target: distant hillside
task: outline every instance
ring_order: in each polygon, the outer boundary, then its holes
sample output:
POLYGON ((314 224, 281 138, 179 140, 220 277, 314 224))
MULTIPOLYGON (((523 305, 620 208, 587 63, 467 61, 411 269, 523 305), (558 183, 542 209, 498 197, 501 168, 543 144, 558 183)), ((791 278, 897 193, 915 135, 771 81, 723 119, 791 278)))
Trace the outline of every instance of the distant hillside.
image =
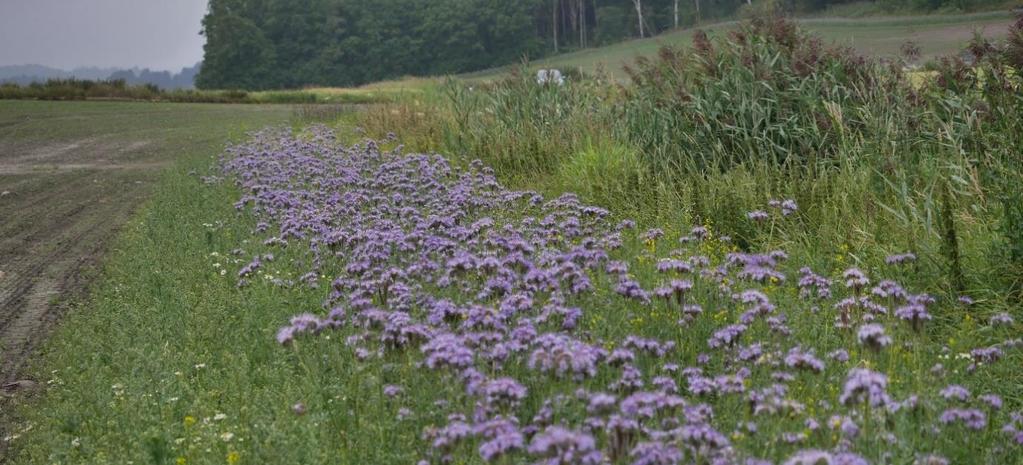
MULTIPOLYGON (((920 47, 920 62, 960 52, 977 33, 990 39, 1004 38, 1015 17, 1008 10, 971 14, 900 16, 853 18, 803 18, 796 21, 807 31, 815 34, 828 43, 851 47, 865 55, 879 57, 899 56, 901 47, 909 41, 920 47)), ((637 57, 653 57, 662 46, 688 46, 697 28, 666 32, 653 38, 639 39, 551 56, 530 62, 532 68, 548 68, 569 69, 592 73, 600 69, 619 79, 625 78, 624 67, 634 62, 637 57)), ((464 78, 484 80, 493 79, 518 64, 465 74, 464 78)), ((699 29, 711 35, 726 34, 736 26, 736 21, 705 25, 699 29)))
POLYGON ((21 85, 26 85, 36 82, 44 82, 51 79, 62 79, 99 80, 122 79, 131 85, 153 84, 163 89, 183 89, 194 88, 194 79, 202 64, 184 68, 180 72, 173 74, 168 71, 154 71, 147 69, 124 69, 114 68, 80 67, 69 71, 40 65, 29 64, 27 65, 12 65, 0 66, 0 83, 15 83, 21 85))

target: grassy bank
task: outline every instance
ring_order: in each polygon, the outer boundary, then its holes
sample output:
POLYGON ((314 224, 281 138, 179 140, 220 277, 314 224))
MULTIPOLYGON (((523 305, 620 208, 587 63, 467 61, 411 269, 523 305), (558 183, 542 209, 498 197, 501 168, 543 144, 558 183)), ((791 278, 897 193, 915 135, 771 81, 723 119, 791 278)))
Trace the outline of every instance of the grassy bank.
POLYGON ((522 434, 499 459, 511 463, 548 457, 551 448, 532 447, 558 424, 571 429, 583 452, 598 451, 629 464, 652 441, 708 463, 724 442, 735 458, 762 458, 778 464, 802 448, 865 456, 871 463, 1018 463, 1017 438, 1002 430, 1022 404, 1018 307, 1020 216, 1011 209, 1018 185, 1019 96, 1006 62, 985 62, 982 75, 953 63, 921 94, 898 70, 844 53, 823 53, 787 28, 759 30, 742 44, 699 41, 696 50, 666 51, 635 71, 631 87, 600 78, 538 87, 530 75, 482 86, 456 83, 342 118, 338 132, 302 131, 297 136, 272 132, 232 151, 228 173, 215 168, 212 156, 194 156, 167 174, 143 215, 130 224, 90 304, 72 314, 53 338, 37 372, 49 389, 20 410, 23 419, 11 444, 17 463, 407 463, 422 459, 482 464, 485 433, 471 429, 493 419, 522 434), (462 266, 453 251, 502 258, 498 267, 517 293, 527 293, 521 309, 507 310, 494 265, 462 266), (574 275, 577 266, 590 285, 569 293, 555 285, 535 292, 526 276, 531 265, 558 275, 574 275), (610 211, 577 208, 570 198, 546 204, 528 195, 506 197, 475 159, 492 168, 499 181, 515 188, 539 190, 548 201, 569 190, 610 211), (587 404, 599 391, 614 395, 611 410, 645 425, 643 429, 611 428, 611 420, 587 404), (676 286, 702 313, 667 298, 645 302, 627 286, 676 286), (472 175, 448 174, 446 162, 391 153, 400 142, 409 150, 444 152, 453 165, 472 175), (930 318, 912 322, 895 313, 911 299, 881 281, 897 281, 930 318), (859 370, 870 370, 871 396, 843 395, 859 370), (516 379, 529 393, 484 391, 497 379, 516 379), (469 361, 434 356, 438 334, 469 361), (613 364, 598 357, 588 373, 586 354, 625 348, 613 364), (700 271, 677 276, 657 269, 675 259, 700 271), (859 335, 870 320, 883 323, 890 340, 859 335), (820 284, 800 285, 807 266, 835 294, 819 295, 820 284), (570 368, 543 368, 544 351, 569 350, 555 358, 570 368), (463 309, 436 315, 435 298, 450 299, 463 309), (503 352, 497 343, 526 339, 526 348, 503 352), (337 328, 314 331, 304 324, 336 319, 337 328), (845 311, 854 311, 856 329, 838 327, 845 311), (798 207, 788 213, 768 200, 793 199, 798 207), (637 219, 639 229, 615 228, 618 219, 637 219), (651 400, 650 413, 625 407, 651 400), (488 231, 487 240, 474 239, 472 228, 488 231), (706 426, 697 433, 674 426, 706 426), (340 148, 334 138, 360 145, 340 148))
MULTIPOLYGON (((231 206, 238 194, 228 186, 209 188, 189 171, 207 172, 214 159, 196 155, 165 175, 143 215, 131 222, 115 248, 99 286, 88 305, 74 312, 53 336, 40 375, 49 386, 41 405, 25 409, 21 437, 12 441, 14 463, 176 463, 225 463, 232 452, 243 451, 244 463, 323 463, 336 454, 338 436, 323 434, 331 418, 296 417, 289 406, 300 401, 328 402, 340 391, 322 390, 310 383, 295 363, 294 354, 278 350, 271 344, 275 323, 290 315, 295 307, 317 307, 317 296, 299 298, 268 289, 255 295, 237 290, 234 280, 236 256, 230 255, 255 224, 239 217, 231 206)), ((348 373, 336 373, 338 383, 357 392, 360 379, 348 373)), ((332 462, 345 463, 339 456, 332 462)))
MULTIPOLYGON (((312 257, 303 241, 292 239, 288 247, 266 240, 276 232, 260 233, 259 218, 232 206, 243 193, 231 182, 214 182, 194 173, 208 173, 214 158, 195 155, 166 174, 144 212, 128 225, 89 304, 70 315, 53 337, 36 374, 48 386, 42 396, 23 405, 11 445, 13 463, 154 463, 158 464, 321 463, 408 463, 433 454, 422 435, 445 425, 447 412, 472 410, 473 400, 453 375, 420 367, 417 349, 366 359, 342 341, 361 332, 356 326, 301 339, 285 347, 274 342, 275 332, 295 313, 319 313, 331 290, 330 277, 342 275, 343 261, 325 263, 319 289, 302 285, 312 257), (254 256, 273 256, 239 286, 238 274, 254 256), (385 386, 398 385, 404 390, 394 398, 385 394, 385 386)), ((849 335, 831 330, 799 295, 793 283, 763 288, 775 306, 788 309, 793 336, 823 354, 838 347, 848 347, 854 364, 892 374, 890 392, 900 399, 912 393, 932 400, 944 383, 963 383, 974 393, 997 392, 1013 407, 1020 397, 1014 365, 1020 354, 1012 350, 1006 359, 967 376, 964 360, 939 358, 945 345, 952 355, 1011 337, 1015 326, 988 327, 987 320, 999 310, 987 301, 967 313, 953 312, 958 304, 942 301, 936 321, 922 334, 893 323, 889 334, 909 344, 876 354, 849 341, 849 335), (949 370, 939 375, 929 371, 934 362, 943 361, 949 370)), ((718 297, 702 283, 692 298, 707 305, 708 313, 685 331, 678 331, 672 313, 646 307, 612 292, 614 281, 595 273, 596 293, 568 301, 586 310, 578 325, 598 340, 617 341, 629 334, 675 341, 681 349, 672 359, 687 365, 720 324, 738 316, 742 308, 718 297)), ((916 416, 902 416, 884 430, 899 436, 899 447, 879 447, 880 437, 872 430, 855 441, 857 451, 889 451, 894 459, 911 460, 915 450, 939 453, 959 462, 980 454, 995 460, 1008 459, 1011 451, 992 447, 1005 439, 994 427, 979 435, 929 437, 917 426, 937 419, 929 408, 916 416)), ((683 219, 665 225, 664 239, 644 242, 636 230, 611 257, 628 261, 635 279, 649 283, 661 276, 652 266, 686 235, 683 219)), ((760 418, 760 437, 740 427, 729 436, 742 453, 779 460, 797 448, 779 439, 780 432, 802 429, 803 416, 760 418)), ((880 256, 863 257, 843 244, 818 244, 828 253, 781 267, 788 274, 804 264, 832 277, 854 263, 880 276, 913 280, 913 271, 886 268, 880 256)), ((801 374, 791 385, 790 401, 810 405, 837 397, 845 365, 829 360, 824 392, 816 378, 801 374)), ((574 383, 551 381, 516 362, 505 372, 525 381, 531 394, 522 414, 523 422, 539 412, 545 395, 574 392, 574 383)), ((754 420, 747 411, 745 396, 702 398, 714 406, 717 427, 729 433, 732 425, 754 420)), ((734 249, 714 232, 711 240, 682 247, 717 261, 734 249)), ((780 220, 771 229, 777 236, 770 244, 800 251, 804 241, 780 220)), ((614 369, 603 370, 586 385, 597 390, 618 380, 614 369)), ((482 463, 474 447, 467 444, 453 451, 467 463, 482 463)), ((818 448, 839 442, 842 437, 827 431, 811 436, 818 448)), ((764 328, 754 330, 769 348, 787 339, 764 328)), ((500 221, 515 222, 530 210, 505 212, 500 221)), ((753 386, 768 380, 771 368, 764 366, 752 380, 753 386)), ((825 420, 829 408, 814 407, 809 416, 825 420)), ((1005 415, 993 412, 990 424, 1001 425, 1005 415)), ((578 419, 578 414, 562 413, 564 420, 578 419)), ((358 138, 353 132, 341 132, 341 138, 358 138)), ((882 460, 883 455, 867 453, 872 460, 882 460)), ((806 223, 797 217, 794 228, 806 223)))
POLYGON ((567 86, 537 86, 528 70, 487 86, 452 82, 417 101, 407 101, 362 113, 358 122, 379 138, 394 130, 415 150, 434 150, 488 163, 512 186, 556 192, 576 192, 590 201, 635 218, 650 226, 709 221, 736 237, 745 248, 758 241, 741 221, 743 212, 753 210, 767 198, 793 198, 810 207, 808 229, 792 233, 807 247, 799 254, 821 256, 820 244, 846 244, 866 260, 897 248, 912 249, 930 257, 925 279, 932 292, 980 292, 1009 306, 1021 286, 1021 263, 1013 247, 1021 225, 1015 208, 1020 172, 1014 153, 1019 149, 1019 80, 1002 60, 988 81, 955 58, 931 76, 902 74, 900 62, 883 64, 840 49, 824 49, 808 35, 795 40, 787 26, 769 31, 776 39, 741 43, 720 38, 704 39, 694 48, 667 48, 633 66, 631 82, 623 88, 605 74, 589 78, 571 77, 567 86))

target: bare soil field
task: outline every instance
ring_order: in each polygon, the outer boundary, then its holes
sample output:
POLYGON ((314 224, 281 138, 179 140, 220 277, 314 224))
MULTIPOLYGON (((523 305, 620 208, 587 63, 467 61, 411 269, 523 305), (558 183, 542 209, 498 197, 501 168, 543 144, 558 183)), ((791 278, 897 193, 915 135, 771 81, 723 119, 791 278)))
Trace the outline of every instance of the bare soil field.
POLYGON ((81 295, 119 229, 145 199, 162 170, 180 156, 205 152, 215 156, 228 138, 264 125, 284 122, 292 114, 289 107, 197 105, 99 102, 20 102, 0 101, 0 381, 4 395, 32 388, 36 382, 18 378, 18 373, 61 314, 81 295))

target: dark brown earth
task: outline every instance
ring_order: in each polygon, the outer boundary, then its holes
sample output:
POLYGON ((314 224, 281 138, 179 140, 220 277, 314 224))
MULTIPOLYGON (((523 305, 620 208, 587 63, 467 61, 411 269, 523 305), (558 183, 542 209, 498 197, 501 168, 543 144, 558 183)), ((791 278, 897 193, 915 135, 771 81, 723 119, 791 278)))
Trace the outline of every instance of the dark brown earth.
POLYGON ((291 108, 275 107, 95 102, 22 102, 0 101, 0 430, 3 422, 3 398, 39 387, 39 383, 25 378, 24 369, 60 316, 85 294, 90 279, 97 275, 103 257, 118 232, 151 191, 162 170, 182 156, 199 154, 216 155, 229 137, 241 135, 245 131, 288 120, 291 108))
POLYGON ((80 295, 88 276, 92 275, 110 240, 148 193, 158 171, 166 165, 167 160, 152 159, 145 150, 149 143, 144 139, 113 142, 99 137, 91 137, 56 146, 33 147, 0 141, 0 245, 0 345, 3 355, 0 361, 0 379, 6 392, 19 386, 9 386, 33 349, 70 302, 80 295))

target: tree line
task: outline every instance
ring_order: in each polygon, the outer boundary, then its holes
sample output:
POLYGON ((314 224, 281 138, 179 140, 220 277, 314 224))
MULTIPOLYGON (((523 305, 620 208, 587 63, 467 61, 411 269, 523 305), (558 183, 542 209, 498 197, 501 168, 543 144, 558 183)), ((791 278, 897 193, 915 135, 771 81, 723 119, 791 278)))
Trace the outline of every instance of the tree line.
MULTIPOLYGON (((436 75, 479 70, 554 53, 607 44, 634 37, 648 37, 673 28, 685 27, 734 15, 742 8, 750 8, 752 0, 210 0, 208 11, 201 24, 206 40, 203 66, 196 79, 197 87, 249 89, 295 88, 310 85, 349 86, 407 75, 436 75)), ((946 7, 964 9, 1001 0, 880 0, 893 9, 932 9, 946 7)), ((850 0, 760 0, 773 2, 791 12, 810 12, 850 0)))

